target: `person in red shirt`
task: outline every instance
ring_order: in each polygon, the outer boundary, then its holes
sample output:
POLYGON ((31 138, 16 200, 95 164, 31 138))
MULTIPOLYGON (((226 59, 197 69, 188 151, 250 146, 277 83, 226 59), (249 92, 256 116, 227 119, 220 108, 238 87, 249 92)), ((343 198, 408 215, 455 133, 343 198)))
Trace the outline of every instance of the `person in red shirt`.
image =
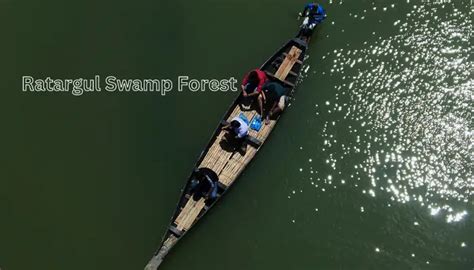
POLYGON ((256 69, 251 71, 247 74, 245 76, 243 79, 241 87, 243 91, 242 94, 245 97, 251 97, 256 96, 262 91, 262 87, 266 81, 267 79, 266 74, 262 71, 260 69, 256 69))

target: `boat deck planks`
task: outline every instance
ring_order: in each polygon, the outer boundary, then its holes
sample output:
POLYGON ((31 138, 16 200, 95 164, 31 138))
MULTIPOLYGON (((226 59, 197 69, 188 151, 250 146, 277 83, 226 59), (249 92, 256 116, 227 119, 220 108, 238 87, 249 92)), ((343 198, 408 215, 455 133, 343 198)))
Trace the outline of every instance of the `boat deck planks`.
MULTIPOLYGON (((224 132, 220 131, 216 139, 210 148, 208 152, 199 165, 198 168, 205 167, 209 168, 219 174, 225 164, 232 154, 232 152, 226 152, 222 150, 220 143, 224 135, 224 132)), ((241 111, 239 106, 236 106, 231 114, 227 120, 228 121, 238 115, 241 111)))
POLYGON ((186 230, 188 230, 196 220, 197 217, 202 209, 204 208, 205 204, 205 199, 203 198, 197 201, 195 201, 191 198, 190 198, 176 219, 175 222, 177 229, 181 231, 186 230))
POLYGON ((281 81, 285 81, 289 73, 292 69, 294 65, 297 61, 302 51, 296 47, 294 45, 290 50, 290 51, 286 56, 284 60, 275 74, 275 77, 281 80, 281 81))
POLYGON ((230 186, 235 180, 237 177, 242 171, 242 170, 257 152, 254 148, 249 148, 244 156, 237 154, 233 155, 219 176, 220 182, 226 185, 226 186, 230 186))
POLYGON ((208 152, 201 163, 198 167, 200 168, 202 167, 206 167, 213 170, 214 171, 218 174, 222 169, 232 154, 232 152, 228 152, 222 151, 222 146, 221 148, 220 142, 225 134, 222 132, 220 132, 212 146, 210 148, 208 152))

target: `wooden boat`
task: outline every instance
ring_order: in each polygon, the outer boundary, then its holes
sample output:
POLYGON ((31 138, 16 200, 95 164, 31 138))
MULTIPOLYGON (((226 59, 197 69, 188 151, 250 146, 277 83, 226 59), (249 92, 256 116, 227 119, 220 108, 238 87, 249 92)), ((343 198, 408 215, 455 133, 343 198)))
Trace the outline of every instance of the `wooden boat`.
MULTIPOLYGON (((181 195, 176 209, 159 248, 146 266, 145 270, 156 270, 170 250, 209 210, 230 188, 256 154, 266 140, 278 121, 279 115, 267 125, 263 124, 259 131, 249 129, 249 144, 244 154, 232 148, 227 148, 223 143, 225 134, 220 123, 197 162, 194 170, 189 177, 181 195), (204 197, 195 201, 190 193, 191 182, 198 170, 203 169, 214 172, 218 179, 218 191, 217 198, 212 201, 206 201, 204 197)), ((263 64, 260 69, 265 72, 270 80, 279 82, 287 88, 287 96, 291 98, 299 78, 307 48, 307 43, 298 37, 290 40, 263 64)), ((236 116, 244 115, 249 120, 258 114, 254 107, 245 111, 241 105, 241 94, 235 100, 223 117, 223 122, 229 122, 236 116)))

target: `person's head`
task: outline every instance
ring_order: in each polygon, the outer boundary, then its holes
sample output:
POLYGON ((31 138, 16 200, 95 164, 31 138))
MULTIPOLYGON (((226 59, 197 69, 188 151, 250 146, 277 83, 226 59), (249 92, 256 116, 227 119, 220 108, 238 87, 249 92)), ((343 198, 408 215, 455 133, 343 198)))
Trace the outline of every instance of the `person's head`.
POLYGON ((203 181, 202 180, 204 176, 203 173, 199 170, 198 170, 194 172, 193 175, 193 180, 197 182, 203 181))
POLYGON ((239 121, 235 120, 232 120, 230 124, 233 129, 237 129, 240 128, 241 125, 239 121))
POLYGON ((319 6, 319 3, 313 2, 311 8, 309 8, 313 11, 311 12, 318 12, 320 4, 319 6))
POLYGON ((315 6, 316 11, 318 11, 319 13, 320 6, 321 5, 317 4, 315 6))
POLYGON ((254 70, 250 72, 248 76, 248 82, 251 84, 258 84, 259 80, 258 73, 254 70))

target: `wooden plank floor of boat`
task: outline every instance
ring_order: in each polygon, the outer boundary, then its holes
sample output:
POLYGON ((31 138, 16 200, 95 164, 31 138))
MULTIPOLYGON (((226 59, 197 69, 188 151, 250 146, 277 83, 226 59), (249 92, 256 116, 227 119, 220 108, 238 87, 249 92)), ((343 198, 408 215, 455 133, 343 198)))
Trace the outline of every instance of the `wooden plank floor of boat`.
POLYGON ((290 72, 296 62, 297 62, 302 51, 298 48, 294 46, 290 49, 290 51, 286 56, 284 60, 275 74, 275 77, 281 80, 281 81, 285 81, 285 80, 287 76, 290 72))
POLYGON ((199 214, 201 210, 205 205, 205 199, 203 198, 197 201, 195 201, 191 198, 190 198, 183 209, 180 214, 176 219, 175 222, 177 226, 177 229, 181 231, 189 229, 199 214))

